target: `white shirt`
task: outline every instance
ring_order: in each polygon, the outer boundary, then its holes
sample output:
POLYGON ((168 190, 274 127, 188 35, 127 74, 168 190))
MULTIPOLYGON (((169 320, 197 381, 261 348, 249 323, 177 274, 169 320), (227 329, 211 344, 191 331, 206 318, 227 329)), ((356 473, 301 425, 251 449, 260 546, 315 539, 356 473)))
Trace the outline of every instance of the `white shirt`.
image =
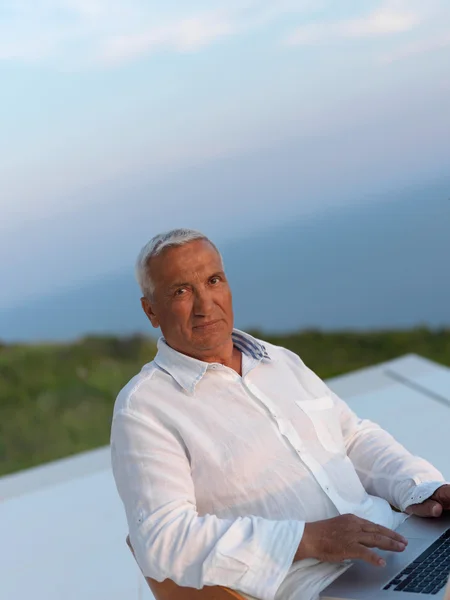
POLYGON ((372 421, 362 420, 339 398, 291 351, 259 340, 236 329, 232 332, 234 344, 242 353, 242 377, 224 365, 200 361, 175 351, 160 337, 157 356, 121 390, 115 404, 111 435, 112 467, 118 491, 124 503, 132 546, 143 574, 159 581, 169 578, 182 586, 200 588, 206 585, 223 585, 260 600, 306 600, 317 598, 318 593, 352 564, 350 560, 339 564, 307 559, 291 564, 303 534, 305 523, 350 513, 394 529, 408 516, 392 510, 390 504, 403 510, 411 504, 423 501, 445 482, 441 473, 425 460, 412 455, 389 434, 372 421))

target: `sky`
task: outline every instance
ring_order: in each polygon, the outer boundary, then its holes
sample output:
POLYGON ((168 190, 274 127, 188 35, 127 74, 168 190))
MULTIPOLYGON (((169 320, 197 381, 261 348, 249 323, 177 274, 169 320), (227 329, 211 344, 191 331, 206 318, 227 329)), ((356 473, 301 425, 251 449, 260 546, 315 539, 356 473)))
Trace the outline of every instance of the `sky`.
POLYGON ((0 0, 0 282, 0 309, 130 266, 141 246, 156 232, 178 226, 201 228, 221 241, 332 206, 377 197, 374 192, 435 180, 450 173, 450 4, 445 0, 313 0, 149 1, 145 0, 0 0))

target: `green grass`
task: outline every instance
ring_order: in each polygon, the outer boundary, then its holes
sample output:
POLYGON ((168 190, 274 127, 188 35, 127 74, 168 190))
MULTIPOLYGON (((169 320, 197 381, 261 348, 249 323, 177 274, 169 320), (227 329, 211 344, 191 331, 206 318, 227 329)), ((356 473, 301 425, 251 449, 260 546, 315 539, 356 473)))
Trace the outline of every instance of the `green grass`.
MULTIPOLYGON (((9 473, 107 444, 109 439, 112 410, 117 393, 123 385, 154 357, 157 348, 154 340, 137 335, 129 337, 88 337, 70 344, 20 345, 0 345, 0 475, 9 473)), ((350 332, 327 333, 319 331, 305 331, 288 335, 269 336, 257 331, 250 332, 258 337, 286 347, 299 354, 307 365, 325 379, 366 366, 376 364, 412 352, 450 366, 450 329, 432 331, 425 328, 418 328, 410 331, 350 332)))

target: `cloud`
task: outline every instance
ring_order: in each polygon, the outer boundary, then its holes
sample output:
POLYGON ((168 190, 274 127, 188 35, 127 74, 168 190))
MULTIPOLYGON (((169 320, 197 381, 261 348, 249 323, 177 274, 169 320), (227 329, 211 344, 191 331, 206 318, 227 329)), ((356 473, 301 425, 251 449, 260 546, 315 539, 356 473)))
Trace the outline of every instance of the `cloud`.
POLYGON ((101 60, 106 63, 117 64, 148 53, 155 49, 166 50, 172 50, 178 52, 187 52, 197 50, 222 38, 237 33, 237 25, 224 17, 220 18, 214 14, 207 14, 180 20, 170 24, 151 28, 144 32, 125 35, 118 35, 106 41, 101 52, 101 60))
POLYGON ((380 56, 380 62, 385 63, 392 63, 401 60, 410 58, 419 55, 442 49, 450 46, 450 33, 447 32, 442 35, 438 35, 431 38, 421 39, 401 46, 394 49, 389 52, 385 53, 380 56))
POLYGON ((288 45, 315 45, 343 40, 374 38, 411 32, 427 21, 439 22, 447 0, 388 0, 378 2, 378 8, 369 13, 337 21, 324 20, 328 8, 333 7, 334 0, 213 0, 117 0, 3 0, 0 24, 0 61, 50 65, 64 68, 113 67, 159 52, 184 53, 196 51, 234 36, 242 36, 278 23, 286 26, 287 16, 291 22, 297 18, 304 22, 283 41, 288 45))
POLYGON ((306 24, 297 28, 285 41, 287 45, 311 45, 344 39, 367 38, 396 34, 410 31, 420 24, 420 15, 412 10, 391 7, 389 2, 366 16, 338 21, 306 24))
POLYGON ((190 52, 219 41, 228 36, 241 34, 266 25, 288 13, 304 12, 314 5, 313 0, 278 0, 276 4, 268 0, 229 0, 225 3, 221 0, 192 0, 188 3, 180 0, 166 0, 162 2, 154 0, 99 0, 9 0, 2 12, 0 23, 0 60, 34 63, 51 62, 58 64, 120 64, 155 51, 190 52))

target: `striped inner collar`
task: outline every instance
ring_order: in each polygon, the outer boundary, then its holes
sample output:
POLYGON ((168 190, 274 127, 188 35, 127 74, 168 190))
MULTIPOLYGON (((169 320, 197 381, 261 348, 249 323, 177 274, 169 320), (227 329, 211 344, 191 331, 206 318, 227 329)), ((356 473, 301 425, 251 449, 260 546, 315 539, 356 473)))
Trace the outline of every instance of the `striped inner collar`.
POLYGON ((264 358, 271 359, 267 352, 265 346, 253 338, 248 334, 244 335, 243 333, 238 330, 234 329, 232 333, 233 344, 242 352, 252 357, 257 360, 260 360, 264 358))

